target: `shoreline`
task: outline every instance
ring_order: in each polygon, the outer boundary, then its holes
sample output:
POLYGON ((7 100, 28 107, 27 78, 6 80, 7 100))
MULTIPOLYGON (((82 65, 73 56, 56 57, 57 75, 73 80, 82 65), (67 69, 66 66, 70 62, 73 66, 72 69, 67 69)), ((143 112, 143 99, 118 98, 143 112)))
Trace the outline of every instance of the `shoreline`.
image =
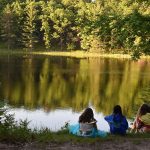
MULTIPOLYGON (((0 55, 34 55, 51 56, 67 57, 78 58, 116 58, 121 59, 119 58, 126 59, 132 59, 132 56, 128 54, 116 54, 102 53, 104 54, 95 53, 80 51, 65 52, 63 51, 48 51, 50 52, 43 51, 45 52, 41 51, 12 51, 14 50, 9 51, 11 50, 7 51, 9 50, 3 51, 5 50, 0 50, 0 55)), ((147 56, 143 55, 139 58, 142 59, 150 59, 150 56, 147 56)))

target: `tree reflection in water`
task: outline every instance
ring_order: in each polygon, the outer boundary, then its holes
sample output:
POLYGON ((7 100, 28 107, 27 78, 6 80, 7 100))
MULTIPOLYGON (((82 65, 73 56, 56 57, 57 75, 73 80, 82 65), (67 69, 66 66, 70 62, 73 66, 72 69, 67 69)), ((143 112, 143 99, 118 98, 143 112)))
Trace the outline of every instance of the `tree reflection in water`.
POLYGON ((17 108, 22 106, 27 109, 37 109, 41 108, 48 112, 53 110, 60 109, 71 109, 76 112, 80 111, 89 106, 92 106, 97 112, 101 112, 105 115, 106 114, 110 114, 114 105, 118 104, 122 106, 124 114, 128 116, 128 117, 132 117, 136 109, 144 102, 150 100, 150 75, 150 63, 146 60, 133 61, 126 59, 113 59, 95 58, 79 59, 63 57, 20 57, 16 57, 0 57, 0 98, 8 100, 9 104, 17 108))

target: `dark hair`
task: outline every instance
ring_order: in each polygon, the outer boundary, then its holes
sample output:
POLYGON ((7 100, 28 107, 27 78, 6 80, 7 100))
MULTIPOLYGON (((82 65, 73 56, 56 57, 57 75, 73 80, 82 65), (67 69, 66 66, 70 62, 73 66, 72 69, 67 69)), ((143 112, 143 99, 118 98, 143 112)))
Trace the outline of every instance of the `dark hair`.
POLYGON ((81 123, 90 122, 94 119, 94 117, 93 110, 90 108, 86 108, 79 118, 79 123, 83 122, 81 123))
POLYGON ((118 114, 122 115, 122 110, 120 105, 116 105, 115 107, 114 105, 113 112, 114 114, 118 114))
POLYGON ((138 112, 137 116, 141 116, 147 114, 145 113, 150 113, 150 106, 147 104, 142 104, 138 111, 138 112))

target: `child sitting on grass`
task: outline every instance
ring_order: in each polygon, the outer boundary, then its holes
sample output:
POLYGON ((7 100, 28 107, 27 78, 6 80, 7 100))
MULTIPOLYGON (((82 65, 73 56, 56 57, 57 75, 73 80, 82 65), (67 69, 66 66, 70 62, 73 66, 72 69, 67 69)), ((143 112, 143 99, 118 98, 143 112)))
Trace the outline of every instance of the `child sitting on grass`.
POLYGON ((90 108, 86 108, 82 114, 80 115, 79 120, 79 124, 75 125, 70 125, 68 126, 69 130, 69 132, 75 135, 86 137, 104 137, 106 136, 106 132, 98 130, 97 127, 96 122, 97 122, 95 118, 94 117, 93 110, 90 108))
POLYGON ((127 128, 128 130, 128 123, 125 116, 123 116, 121 106, 117 105, 116 105, 113 110, 113 113, 111 115, 107 116, 104 118, 108 123, 110 127, 110 133, 112 134, 116 134, 125 135, 126 133, 127 128))
POLYGON ((132 131, 139 132, 143 133, 143 132, 145 133, 150 132, 150 106, 146 104, 143 104, 139 109, 134 122, 132 128, 131 132, 132 131))

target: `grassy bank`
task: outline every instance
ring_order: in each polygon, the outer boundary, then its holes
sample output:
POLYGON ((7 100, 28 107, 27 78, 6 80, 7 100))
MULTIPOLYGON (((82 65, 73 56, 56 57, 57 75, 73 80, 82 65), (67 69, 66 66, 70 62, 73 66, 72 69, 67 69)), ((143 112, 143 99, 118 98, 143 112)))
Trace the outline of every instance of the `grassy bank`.
POLYGON ((126 54, 105 54, 93 53, 81 51, 77 50, 79 51, 64 52, 60 51, 22 51, 16 50, 18 51, 10 50, 0 50, 0 55, 38 55, 53 56, 57 56, 72 57, 79 58, 94 57, 105 57, 118 58, 122 57, 120 58, 131 58, 131 56, 126 54))
POLYGON ((17 143, 33 143, 31 142, 45 143, 49 142, 61 144, 62 143, 70 142, 75 143, 91 143, 91 144, 96 142, 111 141, 123 140, 127 139, 132 140, 136 139, 141 140, 146 139, 150 139, 150 134, 139 134, 129 133, 126 135, 125 136, 113 135, 108 134, 108 136, 104 138, 98 138, 100 137, 94 138, 88 138, 78 137, 68 133, 70 132, 66 129, 63 129, 59 131, 55 132, 53 132, 50 130, 46 128, 36 129, 30 130, 32 129, 28 128, 29 122, 26 120, 21 120, 18 122, 16 122, 13 115, 7 115, 5 114, 1 116, 0 133, 0 142, 17 143))
MULTIPOLYGON (((132 57, 132 55, 128 54, 120 54, 104 53, 94 53, 82 51, 79 50, 75 51, 68 52, 64 51, 28 51, 14 50, 16 51, 12 50, 2 50, 1 48, 0 53, 0 55, 35 55, 56 56, 68 57, 81 58, 122 58, 131 59, 132 57)), ((143 55, 139 58, 144 59, 150 59, 150 56, 148 55, 143 55)))
POLYGON ((51 132, 51 131, 47 129, 35 130, 32 131, 28 129, 17 127, 19 128, 14 128, 10 129, 4 133, 1 131, 3 130, 1 126, 0 128, 0 142, 17 143, 17 144, 22 143, 33 143, 31 142, 45 143, 49 142, 53 143, 57 143, 59 144, 69 142, 82 144, 83 143, 89 143, 91 144, 97 142, 110 141, 125 140, 136 140, 138 139, 139 141, 145 139, 150 139, 150 134, 134 134, 129 133, 126 135, 125 136, 113 135, 108 134, 108 136, 104 138, 98 138, 100 137, 94 138, 88 138, 78 137, 74 135, 69 134, 68 130, 64 130, 56 132, 51 132))
MULTIPOLYGON (((133 57, 129 54, 117 54, 105 53, 99 54, 101 53, 94 53, 82 51, 79 50, 75 51, 68 52, 60 51, 28 51, 14 50, 16 51, 12 50, 7 50, 1 49, 0 51, 0 55, 37 55, 54 56, 61 56, 66 57, 83 58, 90 58, 88 57, 95 58, 125 58, 129 59, 133 57)), ((149 60, 150 56, 147 56, 143 55, 140 57, 146 59, 148 58, 149 60)))

